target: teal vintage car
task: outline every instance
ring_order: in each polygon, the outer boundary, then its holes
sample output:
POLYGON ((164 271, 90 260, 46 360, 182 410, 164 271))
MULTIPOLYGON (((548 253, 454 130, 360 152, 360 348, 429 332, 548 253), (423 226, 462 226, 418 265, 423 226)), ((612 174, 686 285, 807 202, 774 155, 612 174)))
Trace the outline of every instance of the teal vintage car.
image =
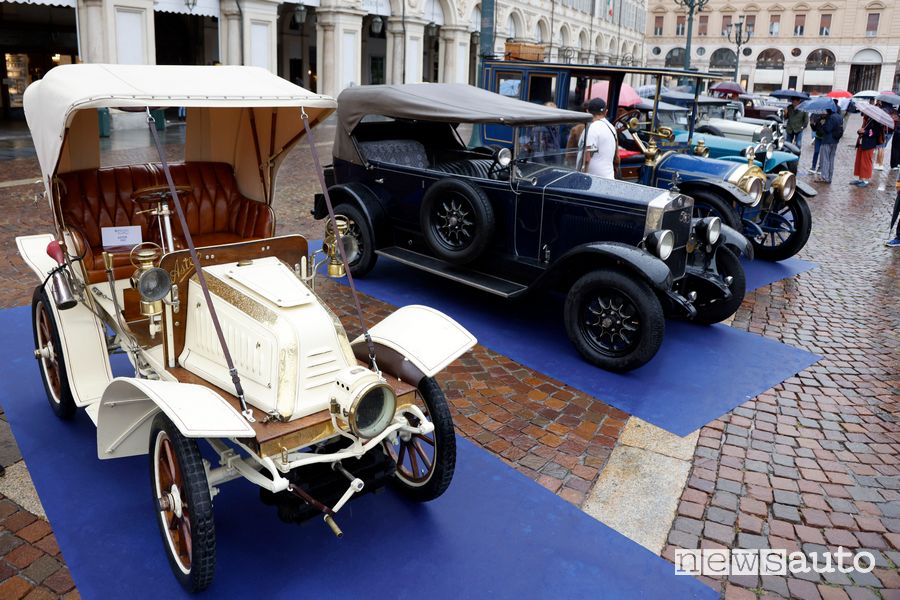
MULTIPOLYGON (((691 116, 691 108, 671 103, 674 94, 670 92, 662 95, 666 102, 657 106, 658 124, 672 128, 675 136, 674 141, 675 145, 686 145, 691 138, 691 147, 695 149, 702 138, 709 157, 742 162, 746 161, 748 147, 752 146, 754 154, 761 142, 765 148, 770 142, 772 145, 771 154, 766 147, 767 157, 764 163, 759 164, 766 173, 777 173, 784 170, 788 170, 796 174, 798 170, 799 158, 797 154, 779 149, 781 139, 771 139, 767 136, 754 140, 744 140, 731 136, 715 135, 716 128, 707 124, 697 127, 692 138, 689 129, 689 120, 691 116)), ((648 116, 652 111, 652 100, 646 106, 648 116)), ((667 143, 660 143, 660 147, 668 147, 667 143)), ((680 96, 692 96, 687 93, 680 96)))

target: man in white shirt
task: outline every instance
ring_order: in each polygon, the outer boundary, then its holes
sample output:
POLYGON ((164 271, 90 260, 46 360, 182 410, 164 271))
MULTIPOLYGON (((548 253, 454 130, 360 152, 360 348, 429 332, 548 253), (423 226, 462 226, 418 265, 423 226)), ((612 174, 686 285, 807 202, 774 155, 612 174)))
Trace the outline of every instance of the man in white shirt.
POLYGON ((614 162, 617 150, 617 144, 615 128, 606 118, 607 106, 603 99, 595 98, 588 103, 587 111, 593 115, 593 120, 586 128, 583 147, 587 149, 584 159, 584 171, 591 174, 611 179, 615 178, 614 162))

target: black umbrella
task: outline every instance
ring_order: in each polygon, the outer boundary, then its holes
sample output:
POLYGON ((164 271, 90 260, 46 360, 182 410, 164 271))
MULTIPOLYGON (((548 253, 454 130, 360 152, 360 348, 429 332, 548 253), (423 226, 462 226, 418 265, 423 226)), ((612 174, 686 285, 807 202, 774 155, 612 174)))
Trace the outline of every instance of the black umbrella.
POLYGON ((801 92, 794 90, 781 89, 770 93, 770 96, 777 98, 788 99, 798 98, 804 100, 809 98, 809 93, 801 92))

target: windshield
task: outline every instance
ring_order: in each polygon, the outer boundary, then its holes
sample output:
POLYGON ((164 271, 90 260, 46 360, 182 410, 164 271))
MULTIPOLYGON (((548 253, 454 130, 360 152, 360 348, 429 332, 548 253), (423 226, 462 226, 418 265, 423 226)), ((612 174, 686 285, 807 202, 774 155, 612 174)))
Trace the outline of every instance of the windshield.
POLYGON ((578 162, 578 157, 584 129, 584 123, 569 123, 567 124, 526 126, 516 128, 515 133, 516 138, 514 157, 518 163, 530 163, 555 166, 570 166, 574 168, 578 162))

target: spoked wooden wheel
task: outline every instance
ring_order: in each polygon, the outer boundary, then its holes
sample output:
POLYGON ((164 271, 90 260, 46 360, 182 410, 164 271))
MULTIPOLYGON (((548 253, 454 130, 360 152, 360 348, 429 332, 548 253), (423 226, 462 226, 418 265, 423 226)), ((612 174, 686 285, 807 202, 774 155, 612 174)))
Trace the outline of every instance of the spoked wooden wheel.
POLYGON ((150 439, 150 462, 151 480, 158 517, 158 522, 167 556, 175 576, 188 591, 198 591, 204 589, 212 582, 215 566, 215 534, 211 500, 204 467, 196 442, 183 436, 165 415, 161 414, 154 419, 150 439))
POLYGON ((75 412, 76 406, 69 385, 67 370, 58 331, 58 327, 51 308, 49 297, 42 286, 38 286, 35 290, 32 303, 32 317, 35 352, 50 407, 59 418, 71 419, 75 412))
MULTIPOLYGON (((393 444, 385 439, 384 445, 387 452, 397 464, 395 486, 410 498, 420 501, 431 501, 444 493, 449 485, 455 469, 456 452, 455 435, 452 419, 445 396, 433 378, 424 378, 419 386, 415 404, 435 426, 434 431, 428 434, 401 434, 397 444, 393 444)), ((401 408, 401 412, 413 426, 419 426, 419 420, 412 411, 401 408)))

